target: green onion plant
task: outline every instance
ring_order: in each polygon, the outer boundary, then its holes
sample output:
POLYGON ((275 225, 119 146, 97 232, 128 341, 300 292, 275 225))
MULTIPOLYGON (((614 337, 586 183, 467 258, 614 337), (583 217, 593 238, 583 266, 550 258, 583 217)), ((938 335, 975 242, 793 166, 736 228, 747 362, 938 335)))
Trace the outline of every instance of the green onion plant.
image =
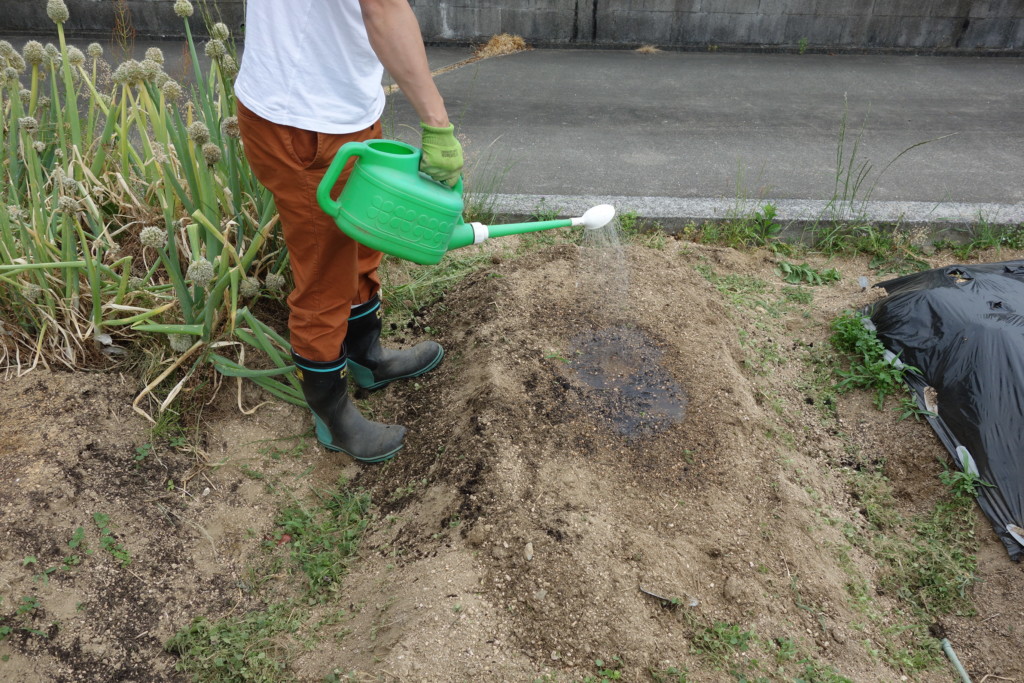
POLYGON ((301 404, 301 395, 289 373, 288 343, 252 314, 252 304, 261 296, 280 297, 288 267, 271 195, 257 181, 242 154, 232 82, 237 71, 236 55, 227 26, 212 23, 204 50, 210 66, 203 68, 189 22, 194 10, 189 0, 177 0, 173 7, 184 23, 192 83, 185 87, 165 73, 161 50, 151 47, 142 61, 127 59, 114 68, 103 60, 103 48, 95 42, 84 51, 68 43, 63 30, 69 13, 63 0, 49 0, 46 11, 56 25, 57 45, 28 41, 20 51, 0 40, 0 145, 0 364, 20 370, 39 364, 84 368, 110 365, 134 346, 162 355, 164 365, 179 367, 186 377, 208 366, 225 374, 252 378, 275 395, 301 404), (267 367, 254 371, 243 366, 244 346, 267 367))

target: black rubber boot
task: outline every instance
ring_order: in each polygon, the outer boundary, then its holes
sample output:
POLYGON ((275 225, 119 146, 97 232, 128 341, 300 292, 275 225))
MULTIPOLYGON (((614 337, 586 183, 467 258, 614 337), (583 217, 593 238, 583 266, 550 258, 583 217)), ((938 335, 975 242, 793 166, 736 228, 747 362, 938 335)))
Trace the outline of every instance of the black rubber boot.
POLYGON ((419 376, 436 367, 442 361, 444 350, 436 341, 425 341, 407 350, 394 350, 381 348, 380 341, 382 322, 382 310, 379 296, 375 295, 370 301, 363 305, 348 319, 348 329, 345 340, 345 348, 348 353, 351 374, 357 386, 367 389, 377 389, 395 380, 419 376))
POLYGON ((342 452, 361 462, 374 463, 390 460, 401 448, 406 429, 401 426, 380 424, 366 419, 352 402, 348 394, 347 363, 344 355, 334 362, 316 362, 305 359, 293 352, 292 355, 305 399, 314 417, 316 437, 328 449, 342 452))

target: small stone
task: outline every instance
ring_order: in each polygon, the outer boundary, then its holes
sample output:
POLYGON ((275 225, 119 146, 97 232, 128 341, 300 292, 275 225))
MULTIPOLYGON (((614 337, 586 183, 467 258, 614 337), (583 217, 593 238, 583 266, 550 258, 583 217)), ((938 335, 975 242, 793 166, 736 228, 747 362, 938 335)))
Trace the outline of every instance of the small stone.
POLYGON ((469 545, 473 547, 480 547, 486 540, 487 534, 482 525, 477 524, 466 534, 466 540, 469 545))
POLYGON ((747 588, 742 579, 736 575, 730 575, 726 580, 723 587, 723 596, 732 602, 741 603, 747 602, 749 599, 747 588))
POLYGON ((524 552, 525 559, 531 562, 534 556, 534 551, 532 542, 528 542, 525 547, 524 552))

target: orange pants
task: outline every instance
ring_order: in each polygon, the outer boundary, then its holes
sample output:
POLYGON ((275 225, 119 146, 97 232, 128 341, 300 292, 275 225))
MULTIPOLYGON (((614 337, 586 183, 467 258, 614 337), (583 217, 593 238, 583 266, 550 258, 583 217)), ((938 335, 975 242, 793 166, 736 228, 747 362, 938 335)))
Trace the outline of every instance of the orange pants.
MULTIPOLYGON (((344 234, 319 206, 316 199, 317 187, 339 148, 346 142, 381 138, 380 121, 365 130, 343 135, 320 133, 272 123, 238 103, 238 118, 245 154, 257 178, 274 196, 290 258, 294 288, 288 297, 290 341, 294 351, 309 360, 327 362, 340 357, 351 306, 370 300, 381 289, 377 271, 383 255, 356 242, 344 234)), ((341 175, 331 196, 336 196, 350 174, 350 166, 341 175)))

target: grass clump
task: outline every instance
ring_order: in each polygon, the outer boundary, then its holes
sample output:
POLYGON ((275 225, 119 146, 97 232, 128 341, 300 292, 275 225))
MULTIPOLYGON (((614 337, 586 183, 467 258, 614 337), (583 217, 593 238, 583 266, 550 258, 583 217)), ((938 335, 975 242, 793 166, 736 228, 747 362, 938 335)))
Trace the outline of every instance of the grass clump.
POLYGON ((660 250, 665 248, 667 236, 663 226, 656 222, 651 222, 643 218, 636 211, 624 211, 616 216, 618 227, 624 240, 637 245, 660 250))
MULTIPOLYGON (((768 638, 759 636, 756 632, 728 622, 717 621, 706 624, 697 624, 695 615, 687 615, 687 620, 693 629, 690 637, 691 652, 715 668, 726 670, 734 680, 755 682, 782 680, 812 683, 851 683, 850 679, 841 675, 832 667, 818 661, 796 641, 788 637, 768 638)), ((673 681, 677 683, 684 683, 689 680, 686 671, 675 667, 671 667, 665 670, 648 672, 655 681, 673 681)))
POLYGON ((767 203, 762 207, 739 217, 724 221, 709 222, 699 226, 687 226, 683 232, 685 236, 699 242, 720 245, 735 248, 751 248, 762 247, 788 254, 793 248, 781 240, 782 226, 777 220, 777 209, 773 204, 767 203))
POLYGON ((1024 249, 1024 223, 1007 228, 994 225, 984 220, 980 220, 967 229, 966 240, 958 242, 947 239, 935 242, 935 248, 948 250, 958 260, 968 260, 974 257, 980 252, 992 249, 1000 250, 1004 249, 1019 250, 1024 249))
POLYGON ((837 221, 820 223, 810 230, 808 241, 812 249, 828 255, 862 255, 870 257, 869 267, 877 271, 903 274, 929 268, 927 262, 921 258, 922 252, 921 248, 915 245, 913 235, 897 228, 890 228, 859 222, 845 222, 837 221))
POLYGON ((198 683, 273 683, 290 679, 287 673, 287 649, 282 644, 282 635, 295 634, 303 625, 303 613, 288 603, 278 603, 267 608, 239 616, 215 620, 199 618, 173 636, 166 644, 166 649, 179 657, 175 667, 177 671, 185 673, 198 683))
MULTIPOLYGON (((928 513, 909 520, 898 519, 893 528, 905 532, 899 535, 883 534, 874 543, 874 555, 888 563, 889 569, 879 583, 882 588, 895 594, 921 612, 934 616, 953 613, 972 614, 974 609, 969 590, 976 581, 976 569, 974 521, 976 489, 984 484, 975 475, 947 470, 939 478, 946 486, 947 492, 928 513)), ((889 501, 887 505, 895 506, 895 501, 889 501)))
POLYGON ((746 308, 760 308, 770 312, 773 308, 767 298, 770 288, 767 282, 753 276, 738 274, 718 275, 710 265, 704 264, 694 266, 698 272, 714 286, 717 291, 733 305, 746 308))
POLYGON ((420 265, 388 256, 384 259, 380 272, 382 283, 388 294, 385 304, 388 319, 395 328, 385 328, 384 335, 390 334, 393 329, 415 327, 424 309, 440 300, 444 292, 471 274, 492 263, 495 256, 486 250, 459 250, 449 254, 437 265, 420 265))
POLYGON ((365 492, 351 490, 341 480, 336 490, 314 491, 313 499, 306 502, 292 501, 281 508, 275 520, 276 528, 263 545, 270 558, 262 568, 252 570, 249 586, 262 588, 266 597, 264 606, 241 615, 219 618, 200 617, 174 635, 165 645, 166 650, 178 656, 175 669, 187 674, 197 683, 265 681, 269 682, 293 680, 288 668, 294 650, 299 646, 308 647, 324 637, 325 627, 339 623, 346 613, 328 606, 328 616, 317 619, 330 597, 336 595, 369 522, 370 498, 365 492), (304 581, 297 583, 290 578, 297 573, 304 576, 304 581))
POLYGON ((733 654, 749 650, 752 642, 756 639, 755 632, 745 630, 737 625, 724 622, 716 622, 711 625, 698 627, 691 636, 691 647, 693 652, 705 658, 716 665, 721 666, 725 665, 733 654))
POLYGON ((308 581, 307 593, 320 599, 327 593, 336 592, 366 528, 369 496, 361 492, 336 491, 319 493, 317 503, 311 507, 296 503, 282 509, 275 520, 277 527, 273 540, 267 541, 268 547, 287 544, 290 563, 305 574, 308 581))
POLYGON ((985 484, 972 475, 947 471, 938 476, 946 488, 931 509, 911 516, 901 513, 891 484, 879 465, 864 464, 848 474, 848 487, 867 525, 866 531, 850 525, 843 531, 850 545, 844 554, 854 547, 874 558, 881 566, 873 587, 868 581, 848 586, 854 605, 875 622, 886 618, 872 604, 876 592, 897 597, 901 602, 897 623, 887 630, 889 637, 884 642, 867 647, 873 656, 908 673, 923 671, 942 664, 944 660, 938 642, 928 631, 937 618, 947 614, 969 615, 975 613, 970 589, 976 581, 975 491, 985 484))

